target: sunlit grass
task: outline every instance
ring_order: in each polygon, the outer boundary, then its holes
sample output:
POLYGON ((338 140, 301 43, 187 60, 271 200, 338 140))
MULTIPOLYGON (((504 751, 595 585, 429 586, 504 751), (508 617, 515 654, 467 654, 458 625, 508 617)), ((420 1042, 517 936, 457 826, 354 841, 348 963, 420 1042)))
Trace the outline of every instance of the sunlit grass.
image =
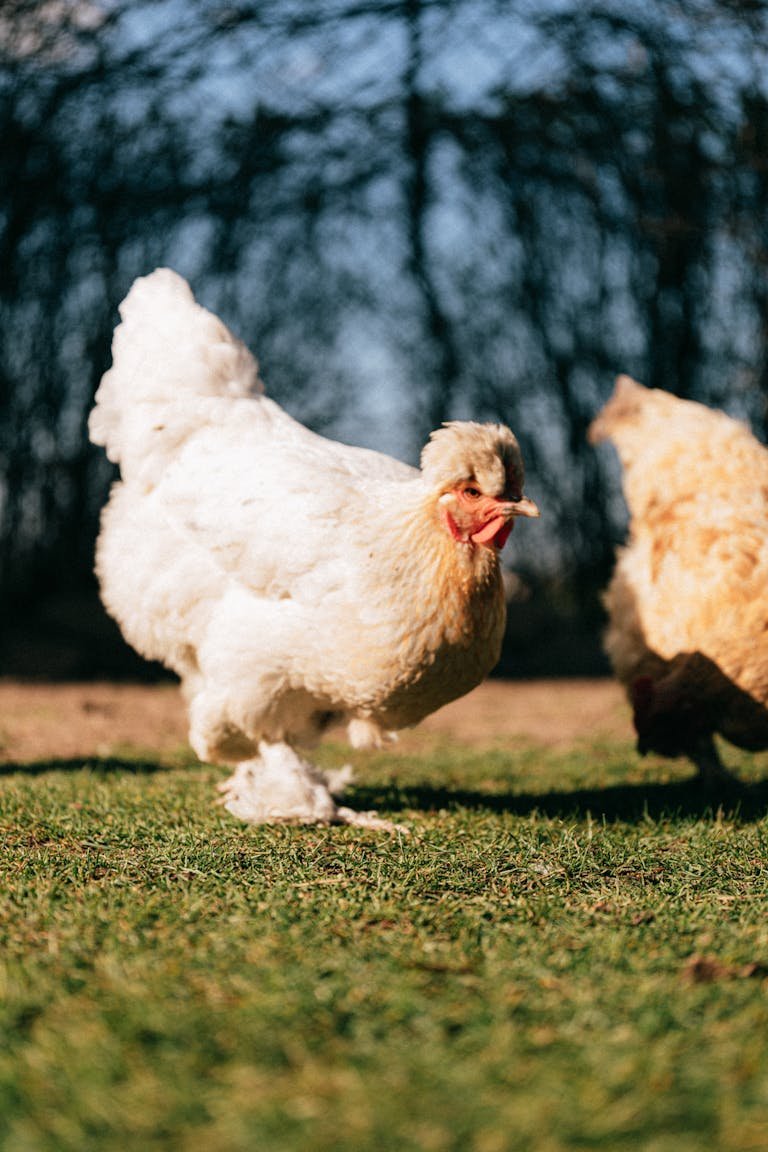
MULTIPOLYGON (((182 750, 158 764, 147 751, 119 749, 110 760, 11 773, 0 778, 0 815, 4 840, 0 933, 0 1145, 4 1152, 147 1149, 266 1150, 399 1149, 555 1152, 559 1149, 762 1152, 768 1145, 768 789, 763 760, 731 754, 747 785, 721 796, 702 794, 684 764, 641 763, 625 745, 579 746, 569 753, 495 747, 480 751, 427 741, 419 753, 353 754, 359 782, 350 802, 390 812, 413 828, 411 837, 383 836, 351 829, 249 828, 236 823, 212 801, 220 771, 193 765, 182 750)), ((328 764, 349 753, 333 746, 322 753, 328 764)))

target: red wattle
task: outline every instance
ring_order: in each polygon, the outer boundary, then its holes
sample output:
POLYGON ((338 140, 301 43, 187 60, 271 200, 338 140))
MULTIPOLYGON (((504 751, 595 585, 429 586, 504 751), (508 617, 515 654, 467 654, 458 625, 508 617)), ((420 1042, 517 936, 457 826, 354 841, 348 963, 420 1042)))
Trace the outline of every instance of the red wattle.
POLYGON ((478 531, 472 534, 471 538, 474 543, 484 545, 492 543, 499 548, 503 547, 513 527, 513 522, 507 520, 502 516, 497 516, 492 519, 478 531))
POLYGON ((509 519, 496 535, 494 542, 498 549, 502 549, 507 541, 514 527, 514 520, 509 519))

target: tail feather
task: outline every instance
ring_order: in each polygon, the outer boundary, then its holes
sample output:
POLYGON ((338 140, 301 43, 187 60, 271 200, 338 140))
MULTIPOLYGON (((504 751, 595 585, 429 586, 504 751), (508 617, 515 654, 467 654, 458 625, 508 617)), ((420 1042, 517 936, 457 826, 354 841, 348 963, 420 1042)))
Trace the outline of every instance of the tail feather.
POLYGON ((211 397, 251 397, 263 391, 256 361, 246 347, 234 337, 219 319, 196 303, 190 287, 181 276, 164 267, 136 281, 120 307, 122 323, 116 328, 112 345, 113 365, 102 378, 88 425, 91 441, 105 447, 110 460, 120 465, 123 479, 137 476, 149 485, 180 442, 204 419, 211 397))

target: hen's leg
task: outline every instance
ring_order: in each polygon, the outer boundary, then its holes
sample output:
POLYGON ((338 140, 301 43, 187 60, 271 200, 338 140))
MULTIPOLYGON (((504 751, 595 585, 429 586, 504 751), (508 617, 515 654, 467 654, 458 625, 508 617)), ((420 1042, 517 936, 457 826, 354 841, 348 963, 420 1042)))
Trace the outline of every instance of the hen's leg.
POLYGON ((697 769, 698 778, 703 782, 712 784, 716 783, 733 782, 737 779, 724 766, 719 755, 712 736, 706 735, 700 737, 691 752, 690 757, 697 769))
POLYGON ((404 830, 399 826, 377 817, 375 813, 358 812, 338 805, 331 794, 328 781, 320 770, 303 759, 287 744, 260 742, 258 757, 239 763, 232 777, 219 786, 224 797, 223 804, 234 816, 251 823, 342 823, 388 831, 404 830))

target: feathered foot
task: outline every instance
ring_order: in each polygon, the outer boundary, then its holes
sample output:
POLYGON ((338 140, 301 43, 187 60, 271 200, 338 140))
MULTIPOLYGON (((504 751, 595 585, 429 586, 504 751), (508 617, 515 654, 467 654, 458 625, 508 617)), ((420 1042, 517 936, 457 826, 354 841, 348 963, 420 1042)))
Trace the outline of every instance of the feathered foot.
POLYGON ((302 759, 287 743, 259 744, 259 757, 239 763, 232 777, 219 785, 225 808, 238 818, 253 823, 345 824, 391 832, 408 832, 404 827, 378 817, 375 812, 361 812, 339 806, 331 793, 337 794, 350 779, 351 771, 347 769, 325 776, 317 767, 302 759))

